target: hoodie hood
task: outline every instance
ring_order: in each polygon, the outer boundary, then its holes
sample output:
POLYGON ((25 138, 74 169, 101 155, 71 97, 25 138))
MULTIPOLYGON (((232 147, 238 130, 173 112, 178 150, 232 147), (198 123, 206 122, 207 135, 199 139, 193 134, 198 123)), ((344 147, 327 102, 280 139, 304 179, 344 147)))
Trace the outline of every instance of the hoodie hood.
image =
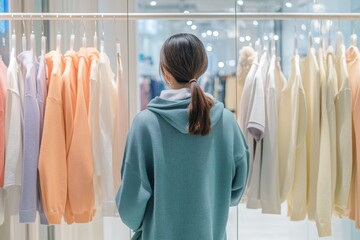
MULTIPOLYGON (((163 119, 180 132, 184 134, 188 134, 189 109, 188 107, 191 99, 187 98, 182 100, 175 101, 171 101, 157 97, 148 103, 147 109, 161 116, 163 119)), ((223 103, 222 103, 214 99, 214 105, 211 109, 210 113, 211 125, 211 129, 215 126, 220 119, 222 115, 224 107, 223 103)))

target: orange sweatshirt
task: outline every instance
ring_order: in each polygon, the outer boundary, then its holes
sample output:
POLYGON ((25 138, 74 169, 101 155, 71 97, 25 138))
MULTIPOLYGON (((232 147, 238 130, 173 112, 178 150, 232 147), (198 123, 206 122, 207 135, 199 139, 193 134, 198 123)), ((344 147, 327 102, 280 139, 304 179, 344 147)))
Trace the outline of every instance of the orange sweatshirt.
POLYGON ((62 55, 58 52, 52 51, 45 55, 46 62, 50 76, 49 79, 49 85, 48 96, 46 102, 43 133, 39 159, 39 172, 43 205, 49 224, 60 224, 65 208, 67 189, 66 150, 65 145, 65 129, 62 100, 62 95, 63 87, 61 79, 64 65, 62 55))
POLYGON ((91 221, 95 213, 94 205, 93 168, 92 146, 90 130, 88 121, 90 88, 90 76, 89 72, 90 68, 90 64, 93 58, 98 59, 99 53, 94 48, 81 48, 78 54, 77 92, 76 97, 76 106, 74 118, 74 123, 70 148, 68 154, 67 160, 68 182, 68 196, 73 216, 73 219, 67 218, 68 223, 74 222, 81 223, 85 223, 91 221))
POLYGON ((356 221, 356 227, 360 229, 360 206, 359 202, 360 186, 360 100, 359 96, 360 92, 360 84, 359 80, 360 74, 360 55, 358 47, 351 46, 347 51, 346 56, 348 70, 351 89, 352 95, 352 110, 353 142, 353 167, 349 202, 350 204, 350 210, 349 217, 356 221))

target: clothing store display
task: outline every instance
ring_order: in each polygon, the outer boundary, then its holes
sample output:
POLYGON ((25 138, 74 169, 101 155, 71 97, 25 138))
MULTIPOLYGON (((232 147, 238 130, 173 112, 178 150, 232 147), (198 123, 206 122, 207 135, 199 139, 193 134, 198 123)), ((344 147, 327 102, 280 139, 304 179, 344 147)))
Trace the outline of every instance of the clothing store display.
MULTIPOLYGON (((137 115, 132 124, 127 141, 122 171, 122 184, 117 195, 116 201, 120 216, 125 224, 136 232, 132 239, 176 239, 178 235, 185 239, 226 239, 225 228, 228 216, 228 207, 237 205, 244 191, 247 177, 249 156, 245 140, 232 113, 224 108, 222 103, 216 101, 210 112, 211 124, 211 132, 202 138, 188 134, 188 109, 190 98, 173 101, 158 97, 151 101, 146 110, 137 115), (205 155, 203 149, 209 149, 205 155), (205 187, 210 183, 212 188, 205 187), (156 191, 160 187, 162 191, 156 191)), ((184 94, 182 89, 180 95, 184 94)), ((171 94, 172 98, 177 98, 171 94)))

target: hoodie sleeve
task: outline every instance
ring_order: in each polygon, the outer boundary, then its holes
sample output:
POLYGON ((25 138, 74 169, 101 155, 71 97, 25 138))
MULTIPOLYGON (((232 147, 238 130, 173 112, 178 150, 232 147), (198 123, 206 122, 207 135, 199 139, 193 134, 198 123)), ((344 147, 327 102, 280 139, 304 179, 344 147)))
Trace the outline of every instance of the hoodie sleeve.
POLYGON ((236 124, 234 133, 234 173, 232 181, 231 196, 231 206, 235 206, 238 205, 246 187, 248 177, 249 169, 249 153, 247 144, 241 131, 235 120, 235 124, 236 124))
POLYGON ((151 144, 145 144, 150 142, 146 127, 139 121, 135 118, 128 136, 124 154, 122 170, 121 172, 122 180, 119 190, 116 197, 116 204, 122 221, 130 228, 136 231, 141 227, 146 208, 148 201, 152 195, 152 189, 146 171, 146 157, 152 156, 151 150, 147 147, 151 144))

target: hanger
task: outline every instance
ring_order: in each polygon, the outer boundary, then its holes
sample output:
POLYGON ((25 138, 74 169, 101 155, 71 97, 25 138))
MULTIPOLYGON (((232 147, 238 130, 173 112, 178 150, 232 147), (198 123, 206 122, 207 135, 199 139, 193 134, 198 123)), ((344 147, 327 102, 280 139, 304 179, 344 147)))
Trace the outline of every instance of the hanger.
POLYGON ((31 21, 32 27, 32 28, 30 36, 30 49, 33 54, 34 58, 36 58, 36 44, 34 29, 34 25, 33 20, 31 21))
POLYGON ((43 15, 41 15, 42 21, 42 30, 41 45, 41 54, 42 56, 45 55, 46 49, 46 38, 44 32, 44 26, 43 15))
POLYGON ((114 28, 115 33, 116 45, 117 51, 117 55, 118 53, 120 57, 121 55, 121 48, 120 43, 118 37, 116 24, 116 20, 114 16, 114 26, 115 30, 114 28))
MULTIPOLYGON (((16 34, 15 27, 14 25, 13 31, 11 37, 11 50, 12 54, 16 54, 16 34)), ((13 15, 12 13, 12 17, 13 19, 13 15)))
POLYGON ((340 49, 344 44, 343 35, 341 31, 338 31, 336 37, 336 50, 337 54, 339 53, 340 49))
POLYGON ((86 28, 84 18, 82 15, 83 32, 82 43, 82 47, 85 48, 87 44, 86 43, 86 28))
POLYGON ((97 49, 98 47, 97 48, 98 44, 97 29, 97 22, 96 17, 94 21, 95 29, 93 39, 94 48, 97 49))
POLYGON ((308 42, 307 40, 308 48, 308 52, 312 47, 313 49, 313 38, 311 30, 311 20, 312 22, 311 18, 309 23, 309 20, 307 23, 308 25, 307 29, 309 30, 308 33, 308 40, 307 38, 308 42))
POLYGON ((269 38, 267 34, 265 32, 263 39, 263 51, 267 51, 269 46, 269 38))
POLYGON ((356 22, 355 22, 352 27, 352 34, 350 40, 350 44, 353 46, 357 46, 357 35, 355 33, 355 28, 356 22))
POLYGON ((104 52, 104 25, 103 14, 102 16, 102 31, 100 45, 100 51, 103 52, 104 52))
POLYGON ((274 36, 272 36, 271 39, 271 53, 272 55, 276 55, 276 41, 275 43, 276 39, 275 41, 274 36))
POLYGON ((56 19, 57 26, 57 30, 58 30, 56 38, 56 51, 60 53, 61 53, 61 35, 59 30, 58 21, 58 14, 57 16, 57 21, 56 19))
POLYGON ((71 16, 70 15, 72 30, 72 32, 70 36, 70 51, 73 51, 74 50, 75 40, 74 28, 73 21, 71 18, 73 17, 71 16))
POLYGON ((25 22, 23 18, 22 20, 23 27, 22 42, 22 51, 26 51, 27 47, 27 44, 25 30, 25 22))
POLYGON ((294 30, 294 55, 298 55, 298 43, 297 28, 296 23, 295 21, 294 30))
POLYGON ((328 46, 329 48, 332 44, 331 39, 331 32, 332 20, 329 20, 329 24, 328 37, 328 46))

